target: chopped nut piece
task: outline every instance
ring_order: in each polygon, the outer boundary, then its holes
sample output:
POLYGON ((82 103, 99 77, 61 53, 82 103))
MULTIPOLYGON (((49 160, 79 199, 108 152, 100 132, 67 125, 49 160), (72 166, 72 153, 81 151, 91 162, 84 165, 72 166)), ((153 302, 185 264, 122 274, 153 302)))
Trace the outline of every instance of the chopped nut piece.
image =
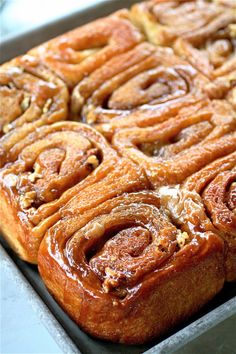
POLYGON ((106 294, 107 293, 110 291, 111 287, 115 287, 117 284, 117 280, 112 278, 117 276, 117 272, 106 266, 105 271, 107 277, 104 281, 103 284, 103 288, 106 294))
POLYGON ((31 173, 28 177, 29 181, 33 183, 38 179, 42 178, 42 175, 35 172, 33 173, 31 173))
POLYGON ((95 170, 96 166, 97 168, 99 164, 99 162, 98 158, 94 155, 92 155, 88 157, 87 162, 88 163, 92 165, 95 170))
POLYGON ((105 293, 109 293, 109 286, 107 284, 106 280, 105 280, 102 286, 103 289, 105 293))
POLYGON ((34 181, 35 183, 35 180, 42 178, 42 167, 36 162, 34 165, 34 172, 28 175, 28 177, 29 181, 33 183, 34 181))
POLYGON ((43 108, 43 113, 47 113, 49 109, 52 102, 52 98, 49 98, 46 102, 43 108))
POLYGON ((22 102, 21 103, 21 107, 23 111, 26 111, 27 107, 28 108, 30 104, 30 96, 25 96, 22 102))
POLYGON ((20 203, 22 208, 25 209, 29 208, 34 201, 36 196, 36 192, 35 191, 31 191, 24 194, 25 195, 20 196, 20 203))
POLYGON ((36 163, 34 165, 34 169, 35 173, 40 174, 42 174, 42 168, 40 164, 36 163))
POLYGON ((189 238, 189 236, 187 232, 181 232, 179 229, 178 231, 177 238, 177 242, 180 248, 182 248, 185 244, 185 243, 189 238))
POLYGON ((12 129, 12 125, 9 123, 10 124, 5 124, 3 127, 3 133, 6 134, 12 129))
POLYGON ((28 209, 28 215, 33 216, 35 213, 37 209, 34 207, 32 207, 28 209))

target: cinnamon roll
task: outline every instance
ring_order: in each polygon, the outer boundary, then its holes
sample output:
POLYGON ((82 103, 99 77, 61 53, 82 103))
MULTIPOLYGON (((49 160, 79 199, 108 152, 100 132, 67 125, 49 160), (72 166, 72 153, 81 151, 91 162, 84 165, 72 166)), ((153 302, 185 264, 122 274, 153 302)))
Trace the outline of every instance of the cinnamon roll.
POLYGON ((226 156, 213 162, 191 176, 180 186, 174 186, 160 187, 158 191, 161 199, 161 204, 170 214, 172 219, 177 223, 179 227, 186 225, 191 229, 196 231, 213 232, 222 237, 226 244, 225 260, 226 278, 229 281, 236 281, 236 187, 236 151, 226 156))
MULTIPOLYGON (((207 33, 201 37, 195 42, 188 41, 181 38, 177 40, 174 46, 175 52, 189 62, 201 72, 210 78, 216 78, 221 77, 236 71, 236 4, 235 6, 235 13, 227 16, 227 12, 223 14, 226 18, 225 23, 218 22, 218 28, 211 28, 211 33, 207 33)), ((236 81, 236 74, 233 75, 236 81)))
POLYGON ((39 58, 53 71, 64 80, 67 85, 72 88, 84 78, 97 69, 107 61, 118 54, 125 52, 133 47, 144 39, 138 30, 129 20, 129 14, 128 10, 121 10, 106 18, 102 18, 66 33, 43 44, 36 48, 32 49, 29 53, 39 58))
POLYGON ((137 126, 144 126, 152 124, 158 121, 164 120, 176 113, 180 109, 201 100, 205 95, 202 90, 209 81, 186 62, 175 56, 170 48, 159 48, 147 43, 142 43, 126 53, 117 56, 109 61, 78 84, 75 88, 72 95, 72 112, 77 120, 81 115, 84 122, 92 124, 100 131, 108 137, 112 136, 114 130, 124 127, 137 126))
POLYGON ((221 101, 209 102, 207 106, 196 111, 191 112, 190 107, 187 114, 172 118, 167 121, 152 127, 144 128, 132 128, 122 130, 116 133, 113 139, 113 144, 123 156, 127 156, 144 169, 150 181, 154 187, 170 184, 181 183, 189 176, 211 162, 236 150, 236 115, 232 108, 227 102, 221 101))
POLYGON ((134 191, 145 188, 147 184, 146 180, 137 167, 130 161, 120 158, 100 134, 86 125, 74 122, 60 122, 47 126, 41 127, 16 144, 9 152, 8 159, 9 163, 0 171, 0 219, 1 227, 13 249, 25 260, 33 263, 37 263, 37 254, 40 243, 47 229, 60 218, 60 209, 76 195, 80 201, 80 212, 88 209, 98 201, 103 201, 126 191, 134 191))
POLYGON ((7 161, 6 157, 8 152, 16 143, 38 127, 42 125, 52 123, 67 118, 68 105, 69 97, 67 89, 62 81, 50 71, 41 63, 31 56, 25 55, 2 65, 0 68, 0 160, 0 166, 3 166, 7 161))
POLYGON ((229 98, 229 100, 236 108, 236 101, 232 99, 233 92, 230 92, 236 89, 236 4, 234 0, 232 3, 232 8, 222 8, 220 15, 214 19, 207 29, 205 28, 201 29, 199 36, 187 40, 183 38, 179 38, 174 45, 175 52, 193 65, 197 69, 213 81, 207 85, 206 90, 211 98, 229 98))
POLYGON ((136 4, 131 9, 131 17, 134 22, 146 35, 149 41, 157 45, 165 46, 169 46, 173 45, 176 39, 181 38, 186 40, 196 45, 201 45, 202 41, 207 40, 210 36, 215 34, 223 28, 223 30, 230 24, 235 21, 235 4, 234 0, 223 1, 219 0, 152 0, 136 4))
POLYGON ((210 98, 213 99, 226 99, 233 107, 236 112, 236 70, 229 72, 229 73, 215 79, 211 82, 206 85, 205 87, 205 91, 210 98))
POLYGON ((194 191, 201 195, 202 199, 207 215, 211 220, 219 235, 223 237, 227 244, 227 257, 226 261, 227 277, 229 281, 236 280, 236 147, 235 152, 225 157, 214 162, 187 179, 184 186, 187 190, 194 191))
POLYGON ((125 194, 107 201, 83 214, 76 214, 66 219, 62 219, 48 231, 40 247, 39 254, 39 271, 48 289, 59 303, 84 330, 93 335, 111 341, 131 344, 144 342, 160 335, 195 312, 221 289, 224 282, 223 257, 223 241, 212 232, 198 233, 184 231, 169 220, 160 207, 160 200, 155 192, 147 191, 137 193, 125 194))
POLYGON ((144 31, 149 41, 155 44, 165 46, 172 46, 176 54, 180 56, 205 75, 212 80, 220 78, 214 85, 210 84, 208 89, 212 98, 225 98, 229 90, 235 87, 236 77, 236 5, 234 0, 224 1, 214 0, 210 1, 206 0, 168 0, 164 1, 160 0, 153 0, 134 5, 131 10, 131 17, 136 24, 144 31))

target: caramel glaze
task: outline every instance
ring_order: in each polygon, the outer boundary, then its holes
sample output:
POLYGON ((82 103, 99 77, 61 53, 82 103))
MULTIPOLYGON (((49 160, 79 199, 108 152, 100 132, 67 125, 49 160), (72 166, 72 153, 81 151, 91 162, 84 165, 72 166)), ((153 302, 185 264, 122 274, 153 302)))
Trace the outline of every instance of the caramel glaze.
POLYGON ((86 76, 90 74, 97 69, 107 61, 116 55, 127 51, 142 41, 143 37, 136 27, 129 21, 129 12, 125 9, 115 13, 108 17, 97 20, 69 32, 51 40, 29 51, 30 54, 39 58, 53 71, 64 80, 67 85, 72 88, 82 80, 86 76))
POLYGON ((65 311, 87 332, 97 337, 115 342, 134 344, 143 343, 163 334, 197 311, 221 290, 225 281, 236 281, 236 121, 235 0, 152 0, 134 5, 130 11, 123 10, 57 37, 31 50, 27 55, 14 59, 0 67, 0 189, 0 227, 9 243, 22 259, 39 265, 40 274, 48 289, 65 311), (85 124, 62 120, 82 120, 85 124))
MULTIPOLYGON (((205 89, 208 95, 212 98, 216 98, 220 99, 225 98, 236 108, 235 86, 236 78, 236 5, 234 1, 231 2, 232 7, 225 5, 224 8, 224 12, 220 12, 218 17, 213 19, 212 23, 208 25, 207 31, 206 28, 200 29, 200 35, 189 39, 178 38, 174 44, 174 52, 185 59, 206 76, 211 79, 211 83, 206 85, 205 89)), ((213 5, 216 9, 218 5, 213 5)))
POLYGON ((24 138, 38 127, 47 124, 62 120, 67 118, 69 97, 67 88, 61 80, 51 72, 40 62, 33 57, 25 55, 4 64, 0 67, 0 99, 1 103, 0 108, 0 166, 3 166, 7 161, 6 156, 8 151, 19 141, 24 138))
POLYGON ((178 0, 171 1, 169 0, 151 0, 139 4, 135 4, 131 9, 131 17, 134 23, 144 32, 151 43, 158 45, 172 47, 177 55, 183 58, 199 71, 212 81, 205 88, 208 95, 212 98, 220 99, 226 98, 236 107, 235 89, 236 73, 236 6, 234 0, 225 1, 211 0, 213 1, 201 0, 192 1, 178 0))
POLYGON ((173 54, 173 51, 169 48, 158 48, 148 43, 142 43, 126 53, 117 56, 109 61, 83 80, 76 86, 72 94, 72 104, 71 108, 76 120, 80 114, 84 122, 92 124, 107 137, 110 138, 116 129, 134 126, 148 126, 164 120, 175 114, 182 108, 199 101, 207 95, 203 92, 203 88, 209 81, 186 62, 173 54))
POLYGON ((144 169, 153 187, 170 184, 181 183, 189 176, 216 159, 235 151, 236 147, 236 118, 235 113, 227 102, 221 101, 210 102, 203 108, 197 109, 189 109, 187 114, 172 118, 167 121, 150 128, 136 128, 124 129, 114 135, 113 142, 114 145, 122 155, 130 158, 142 168, 144 169))
POLYGON ((201 45, 202 42, 215 34, 221 29, 235 21, 235 4, 234 0, 230 0, 226 1, 222 0, 213 0, 209 1, 205 0, 152 0, 137 4, 135 4, 131 9, 131 17, 133 21, 146 35, 149 41, 157 45, 165 46, 169 46, 173 45, 176 39, 180 38, 196 45, 201 45))
POLYGON ((225 14, 226 20, 224 24, 219 23, 219 27, 218 31, 214 29, 211 34, 206 35, 206 37, 202 37, 197 45, 191 44, 191 42, 181 39, 177 40, 174 46, 175 52, 189 62, 205 75, 212 79, 231 73, 236 70, 236 33, 235 35, 236 27, 236 15, 232 13, 231 17, 226 15, 225 14))
POLYGON ((79 197, 81 201, 81 211, 89 209, 93 204, 124 192, 139 190, 147 187, 146 179, 139 170, 131 161, 119 158, 117 154, 100 134, 88 126, 74 122, 61 122, 39 128, 17 144, 9 151, 8 158, 9 163, 0 171, 0 182, 2 206, 1 211, 2 227, 14 248, 18 251, 23 247, 26 251, 26 255, 19 255, 26 260, 36 263, 38 248, 44 234, 50 226, 60 219, 60 209, 70 200, 79 193, 79 197), (11 222, 17 223, 20 230, 13 236, 11 229, 11 222), (102 190, 101 194, 95 192, 102 190))
POLYGON ((160 199, 154 191, 127 194, 111 199, 80 215, 76 213, 61 220, 48 231, 40 247, 39 256, 39 269, 45 283, 58 302, 80 326, 92 335, 122 343, 142 343, 155 337, 196 311, 220 290, 224 282, 223 255, 223 241, 212 232, 196 233, 189 230, 185 243, 179 243, 182 232, 165 214, 160 205, 160 199))
POLYGON ((202 200, 207 215, 212 222, 219 235, 226 241, 227 247, 227 256, 226 260, 227 278, 230 281, 236 280, 236 152, 235 152, 221 159, 217 160, 208 166, 196 173, 187 180, 184 185, 184 188, 195 191, 197 193, 202 196, 202 200))

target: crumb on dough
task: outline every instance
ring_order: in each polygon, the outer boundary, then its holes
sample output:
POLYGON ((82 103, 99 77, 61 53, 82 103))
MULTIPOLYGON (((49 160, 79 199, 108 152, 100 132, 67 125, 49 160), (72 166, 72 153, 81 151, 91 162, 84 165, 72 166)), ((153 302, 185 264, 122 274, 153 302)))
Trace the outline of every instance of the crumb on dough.
POLYGON ((182 232, 179 230, 178 229, 177 240, 178 245, 181 249, 185 244, 186 242, 189 238, 189 237, 188 233, 184 231, 185 232, 182 232))
POLYGON ((34 201, 36 196, 36 192, 35 191, 31 191, 26 193, 25 194, 20 196, 20 203, 22 208, 25 209, 29 208, 34 201))

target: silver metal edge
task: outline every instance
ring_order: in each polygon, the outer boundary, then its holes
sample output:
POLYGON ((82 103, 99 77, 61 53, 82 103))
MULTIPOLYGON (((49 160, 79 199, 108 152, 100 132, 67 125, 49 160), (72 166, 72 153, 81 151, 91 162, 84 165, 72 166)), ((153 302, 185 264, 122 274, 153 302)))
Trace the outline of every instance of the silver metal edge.
POLYGON ((221 322, 235 314, 236 314, 236 296, 225 303, 203 316, 186 327, 155 346, 147 351, 146 350, 145 354, 163 353, 172 353, 198 337, 207 331, 214 327, 221 322))
POLYGON ((114 1, 112 0, 97 0, 97 1, 96 5, 94 4, 88 5, 84 8, 75 10, 63 16, 59 16, 42 24, 34 26, 33 28, 26 30, 21 31, 16 34, 11 34, 4 36, 5 38, 1 41, 1 45, 3 45, 11 41, 20 40, 25 37, 34 33, 36 33, 42 30, 49 25, 54 27, 59 22, 64 22, 70 19, 71 15, 77 15, 75 14, 81 15, 84 11, 86 12, 92 10, 95 6, 103 6, 108 2, 114 1))
POLYGON ((56 342, 65 354, 82 354, 80 351, 69 337, 63 328, 54 317, 50 311, 30 284, 0 244, 0 252, 1 266, 3 267, 3 271, 14 281, 22 295, 30 304, 32 308, 52 337, 56 342))
POLYGON ((76 10, 64 16, 60 16, 53 20, 45 22, 44 24, 22 32, 16 35, 10 35, 3 39, 0 44, 0 64, 5 62, 19 55, 25 54, 30 49, 46 41, 72 29, 70 25, 71 19, 74 23, 78 15, 79 22, 77 26, 81 26, 99 18, 110 14, 115 11, 119 10, 123 8, 128 8, 135 3, 142 1, 140 0, 98 0, 97 4, 91 4, 81 9, 76 10))

